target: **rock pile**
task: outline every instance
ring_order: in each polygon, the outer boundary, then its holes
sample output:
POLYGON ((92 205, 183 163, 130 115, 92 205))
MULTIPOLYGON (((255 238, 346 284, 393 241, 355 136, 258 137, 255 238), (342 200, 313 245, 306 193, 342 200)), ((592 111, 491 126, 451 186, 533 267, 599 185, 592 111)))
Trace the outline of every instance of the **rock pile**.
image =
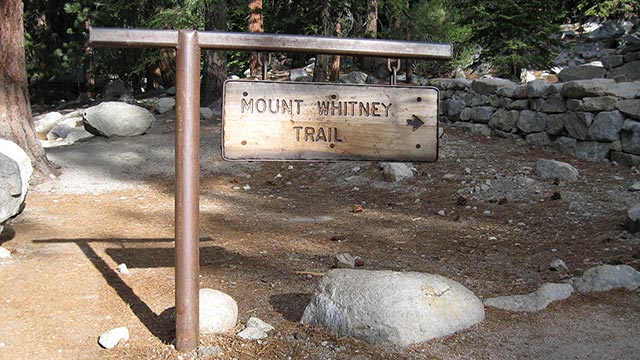
POLYGON ((482 78, 477 80, 453 79, 432 79, 427 83, 441 90, 442 114, 456 125, 466 127, 483 127, 478 132, 503 137, 514 136, 523 137, 529 144, 554 147, 560 151, 588 161, 599 161, 610 159, 626 166, 640 166, 640 81, 617 83, 612 79, 577 80, 564 83, 551 84, 538 80, 523 84, 517 84, 507 80, 492 78, 482 78))

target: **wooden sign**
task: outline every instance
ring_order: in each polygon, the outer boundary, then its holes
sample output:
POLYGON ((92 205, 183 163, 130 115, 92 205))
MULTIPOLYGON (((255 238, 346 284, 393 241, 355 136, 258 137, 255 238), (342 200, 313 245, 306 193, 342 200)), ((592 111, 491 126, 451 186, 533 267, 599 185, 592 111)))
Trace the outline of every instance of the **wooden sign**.
POLYGON ((420 162, 436 161, 438 154, 438 112, 439 94, 437 89, 428 87, 386 86, 291 82, 249 81, 232 80, 224 84, 222 127, 222 155, 225 160, 354 160, 420 162))

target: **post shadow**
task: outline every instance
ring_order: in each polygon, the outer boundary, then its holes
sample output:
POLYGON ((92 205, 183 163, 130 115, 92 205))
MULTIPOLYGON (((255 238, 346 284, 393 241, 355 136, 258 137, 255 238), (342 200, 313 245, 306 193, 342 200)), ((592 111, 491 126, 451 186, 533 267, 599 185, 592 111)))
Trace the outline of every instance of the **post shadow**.
POLYGON ((167 238, 165 239, 72 239, 68 240, 62 239, 34 240, 34 243, 75 243, 100 273, 107 282, 116 292, 119 296, 131 309, 136 316, 150 332, 164 343, 169 345, 175 338, 175 328, 173 322, 175 313, 174 308, 167 309, 158 315, 135 293, 133 289, 122 280, 117 272, 113 269, 94 251, 90 245, 93 242, 171 242, 174 240, 167 238))

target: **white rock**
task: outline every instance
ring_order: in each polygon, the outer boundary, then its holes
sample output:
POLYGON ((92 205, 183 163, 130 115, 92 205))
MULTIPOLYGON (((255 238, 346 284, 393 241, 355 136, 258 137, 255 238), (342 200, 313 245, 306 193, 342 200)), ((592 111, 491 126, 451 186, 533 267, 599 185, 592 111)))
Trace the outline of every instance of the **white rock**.
POLYGON ((606 291, 617 288, 625 288, 629 290, 634 290, 640 287, 640 272, 627 265, 601 265, 587 270, 582 277, 572 279, 572 284, 576 290, 582 293, 601 291, 606 291))
POLYGON ((12 258, 11 253, 8 249, 1 247, 0 248, 0 259, 12 258))
POLYGON ((256 317, 250 317, 248 321, 247 322, 247 327, 251 327, 259 329, 267 333, 275 328, 271 325, 256 317))
POLYGON ((524 295, 503 296, 487 299, 483 302, 486 306, 490 306, 510 311, 521 312, 534 312, 539 311, 547 307, 551 302, 566 299, 573 293, 573 287, 569 284, 545 283, 538 288, 538 290, 530 294, 524 295))
POLYGON ((102 334, 99 338, 98 342, 103 348, 107 349, 111 349, 117 346, 121 341, 125 342, 129 340, 129 330, 125 327, 120 327, 108 331, 102 334))
POLYGON ((236 301, 230 296, 218 290, 204 288, 199 290, 199 312, 200 332, 206 334, 222 333, 235 327, 237 322, 238 309, 236 301))
POLYGON ((384 178, 389 181, 397 183, 402 182, 414 176, 414 168, 412 164, 402 163, 382 162, 384 163, 380 163, 380 168, 382 169, 384 178))
POLYGON ((474 294, 459 283, 438 275, 410 272, 378 271, 343 269, 333 269, 326 273, 315 290, 310 303, 304 311, 302 323, 325 326, 338 336, 353 336, 362 338, 371 343, 384 343, 405 346, 448 335, 467 328, 484 320, 484 305, 474 294))
POLYGON ((246 340, 257 340, 262 339, 268 337, 268 334, 262 330, 258 328, 252 327, 248 327, 237 333, 237 336, 242 338, 246 340))
POLYGON ((124 263, 122 263, 118 265, 117 268, 118 271, 123 274, 128 275, 130 274, 129 270, 126 264, 124 263))
POLYGON ((159 98, 153 101, 154 107, 157 112, 161 114, 169 111, 174 109, 176 104, 176 100, 172 97, 162 97, 164 98, 159 98))
POLYGON ((630 186, 628 190, 633 192, 638 191, 640 191, 640 181, 636 182, 634 184, 630 186))
POLYGON ((355 257, 348 253, 341 253, 336 255, 336 267, 339 268, 354 268, 356 259, 355 257))
POLYGON ((29 183, 33 170, 29 156, 18 145, 11 141, 0 138, 0 152, 3 156, 3 163, 2 173, 0 173, 0 225, 8 219, 20 213, 22 209, 28 190, 29 183))

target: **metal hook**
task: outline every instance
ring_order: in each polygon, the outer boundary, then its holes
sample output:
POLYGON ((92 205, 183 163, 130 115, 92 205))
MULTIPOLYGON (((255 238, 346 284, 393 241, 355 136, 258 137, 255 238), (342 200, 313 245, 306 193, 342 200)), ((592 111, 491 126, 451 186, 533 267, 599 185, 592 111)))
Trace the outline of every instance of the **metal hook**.
POLYGON ((400 68, 400 60, 398 59, 394 59, 388 58, 387 65, 388 65, 388 69, 391 73, 390 78, 390 85, 396 85, 397 83, 397 73, 400 68), (394 66, 392 66, 392 62, 396 62, 394 66))
POLYGON ((271 53, 268 53, 267 56, 267 62, 265 65, 262 60, 264 53, 259 53, 258 58, 258 62, 262 69, 262 80, 267 80, 267 76, 268 66, 271 62, 271 53))

